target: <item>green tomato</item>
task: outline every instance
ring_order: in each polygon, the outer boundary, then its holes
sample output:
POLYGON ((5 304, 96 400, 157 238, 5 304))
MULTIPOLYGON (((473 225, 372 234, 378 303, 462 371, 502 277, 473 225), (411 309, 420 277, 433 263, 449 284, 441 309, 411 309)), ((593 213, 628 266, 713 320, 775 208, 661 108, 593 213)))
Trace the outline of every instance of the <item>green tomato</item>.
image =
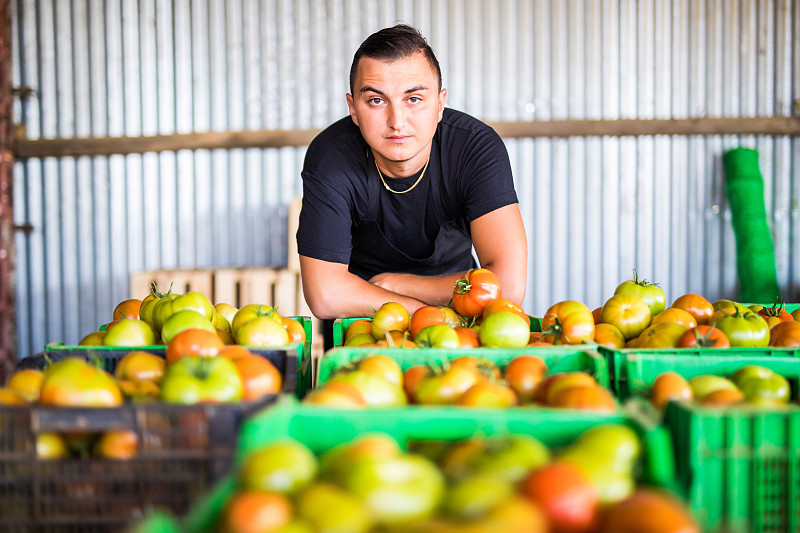
POLYGON ((632 428, 623 424, 611 423, 605 423, 593 427, 581 434, 567 450, 572 452, 585 451, 608 465, 610 471, 618 473, 632 474, 633 468, 641 453, 640 438, 632 428))
MULTIPOLYGON (((179 297, 179 295, 170 293, 161 298, 160 298, 153 304, 151 314, 152 324, 156 329, 160 331, 164 322, 172 313, 172 307, 171 302, 175 299, 179 297)), ((140 317, 141 315, 141 308, 140 310, 140 317)))
POLYGON ((170 315, 162 325, 161 334, 162 339, 165 344, 169 343, 178 333, 188 329, 203 329, 216 334, 216 330, 210 320, 196 311, 185 309, 176 312, 170 315))
POLYGON ((479 339, 482 346, 497 348, 519 348, 524 347, 528 344, 530 337, 530 326, 523 318, 516 314, 502 311, 491 314, 482 321, 479 332, 479 339))
POLYGON ((50 364, 44 372, 40 389, 39 404, 44 405, 79 407, 117 407, 123 403, 123 396, 116 381, 111 374, 90 364, 86 360, 75 357, 71 357, 50 364))
POLYGON ((532 436, 518 434, 502 439, 493 440, 484 453, 477 455, 471 465, 475 472, 480 475, 488 475, 511 482, 518 482, 527 476, 529 472, 549 462, 551 458, 550 449, 540 441, 532 436))
POLYGON ((738 387, 749 402, 762 403, 787 403, 790 399, 791 392, 789 383, 783 376, 775 373, 764 377, 753 377, 742 380, 738 387))
POLYGON ((239 484, 245 489, 266 490, 291 495, 296 494, 310 484, 317 474, 318 468, 317 460, 313 453, 304 445, 294 440, 286 440, 272 443, 251 453, 245 457, 238 473, 239 484))
POLYGON ((235 314, 231 321, 231 332, 234 337, 241 326, 254 319, 261 317, 268 317, 277 323, 282 326, 282 320, 276 309, 270 306, 257 304, 249 304, 240 308, 235 314))
POLYGON ((169 403, 188 404, 195 404, 203 402, 228 403, 240 401, 243 393, 243 384, 236 366, 231 360, 220 357, 187 356, 168 366, 162 380, 160 396, 162 401, 169 403))
POLYGON ((272 346, 284 346, 289 344, 289 334, 280 321, 276 321, 270 316, 258 316, 238 326, 233 334, 233 338, 238 345, 259 347, 272 346))
POLYGON ((496 477, 484 475, 472 477, 458 482, 448 490, 443 499, 442 506, 446 513, 456 518, 469 520, 473 520, 485 516, 490 510, 509 498, 515 493, 514 485, 510 481, 496 477))
POLYGON ((311 524, 314 530, 320 533, 365 533, 372 528, 373 522, 371 515, 363 502, 351 493, 335 485, 322 482, 315 482, 306 488, 298 497, 296 507, 297 514, 311 524))
POLYGON ((361 461, 343 478, 343 486, 364 501, 377 521, 384 524, 395 525, 405 524, 426 518, 438 507, 444 492, 444 478, 435 465, 423 457, 411 454, 406 454, 398 457, 361 461))
POLYGON ((105 334, 102 338, 102 345, 109 346, 125 346, 129 347, 140 346, 152 346, 158 344, 158 339, 156 333, 151 326, 142 320, 136 319, 121 319, 108 328, 105 334))
POLYGON ((762 378, 767 378, 773 375, 774 373, 771 369, 758 365, 747 365, 737 369, 731 376, 730 378, 740 389, 745 381, 755 378, 759 379, 762 378))
POLYGON ((715 319, 711 324, 726 334, 732 348, 741 347, 767 347, 769 343, 770 333, 770 328, 764 318, 742 307, 736 307, 734 313, 728 313, 715 319))
POLYGON ((637 296, 643 300, 649 306, 651 316, 654 316, 666 309, 666 297, 664 291, 656 284, 639 278, 637 270, 634 268, 634 279, 622 282, 615 290, 614 294, 629 294, 637 296))
POLYGON ((454 328, 443 324, 438 324, 424 327, 413 340, 420 348, 443 348, 456 349, 460 348, 460 339, 454 328))

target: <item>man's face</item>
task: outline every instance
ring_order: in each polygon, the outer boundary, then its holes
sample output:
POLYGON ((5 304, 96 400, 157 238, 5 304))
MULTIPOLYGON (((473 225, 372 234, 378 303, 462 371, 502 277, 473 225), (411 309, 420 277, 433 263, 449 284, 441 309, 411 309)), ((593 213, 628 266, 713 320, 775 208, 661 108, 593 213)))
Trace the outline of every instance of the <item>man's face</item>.
POLYGON ((444 109, 446 89, 438 90, 439 81, 436 73, 423 54, 419 52, 407 57, 388 62, 366 57, 360 59, 353 89, 355 94, 348 94, 347 98, 350 115, 371 148, 380 166, 390 177, 399 177, 418 171, 429 157, 431 142, 444 109))

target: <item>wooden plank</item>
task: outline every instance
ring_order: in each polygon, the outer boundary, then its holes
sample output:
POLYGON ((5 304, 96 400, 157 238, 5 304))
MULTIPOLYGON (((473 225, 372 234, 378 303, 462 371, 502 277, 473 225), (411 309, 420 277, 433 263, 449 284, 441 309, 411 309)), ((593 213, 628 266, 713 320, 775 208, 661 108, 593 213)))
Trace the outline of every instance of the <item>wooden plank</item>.
POLYGON ((147 271, 132 273, 130 277, 130 293, 132 298, 144 298, 148 294, 151 281, 155 281, 160 292, 167 292, 171 285, 173 294, 184 294, 190 291, 198 292, 210 299, 212 298, 212 271, 191 269, 189 270, 169 270, 147 271))
MULTIPOLYGON (((297 147, 307 146, 321 130, 317 129, 302 130, 267 130, 224 132, 212 132, 135 137, 82 138, 29 140, 16 138, 14 148, 17 159, 56 157, 102 156, 118 154, 137 154, 162 151, 297 147)), ((502 138, 513 138, 611 136, 688 135, 784 135, 796 136, 800 134, 800 117, 750 117, 667 119, 571 120, 490 123, 502 138)))
POLYGON ((18 354, 17 319, 15 277, 15 245, 13 203, 13 132, 14 126, 12 84, 12 2, 5 0, 0 3, 0 383, 5 383, 6 375, 12 373, 18 354))

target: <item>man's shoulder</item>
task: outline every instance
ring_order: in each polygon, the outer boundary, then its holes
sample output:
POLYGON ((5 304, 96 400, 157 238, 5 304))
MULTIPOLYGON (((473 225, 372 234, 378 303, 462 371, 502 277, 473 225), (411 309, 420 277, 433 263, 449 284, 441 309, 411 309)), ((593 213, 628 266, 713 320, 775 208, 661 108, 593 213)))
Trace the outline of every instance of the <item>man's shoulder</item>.
POLYGON ((306 165, 328 164, 332 161, 344 162, 342 160, 363 158, 364 142, 359 130, 349 115, 328 126, 315 137, 309 145, 306 156, 306 165))
POLYGON ((469 133, 479 131, 493 130, 489 125, 467 113, 450 108, 445 108, 439 125, 444 129, 460 130, 469 133))

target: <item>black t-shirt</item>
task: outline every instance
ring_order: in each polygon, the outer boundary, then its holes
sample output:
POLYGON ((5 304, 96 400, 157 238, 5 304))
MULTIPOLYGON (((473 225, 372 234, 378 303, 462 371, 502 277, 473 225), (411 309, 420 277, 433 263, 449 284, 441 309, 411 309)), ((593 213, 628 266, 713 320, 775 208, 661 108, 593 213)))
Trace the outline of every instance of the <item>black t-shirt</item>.
MULTIPOLYGON (((299 255, 350 265, 350 270, 367 279, 378 272, 405 272, 439 274, 470 268, 450 255, 446 262, 459 264, 431 266, 430 260, 442 256, 434 250, 442 245, 437 236, 445 225, 454 228, 446 239, 469 255, 471 247, 469 223, 480 216, 517 201, 507 150, 497 133, 486 124, 464 113, 446 108, 434 136, 430 161, 421 182, 407 194, 394 194, 384 189, 376 169, 372 153, 349 115, 329 126, 312 141, 306 154, 303 171, 303 202, 297 235, 299 255), (377 231, 400 253, 395 257, 372 257, 368 266, 353 264, 373 242, 354 242, 359 238, 365 241, 363 228, 377 226, 377 231), (400 264, 407 255, 409 262, 424 266, 400 264)), ((383 178, 394 191, 405 191, 415 183, 420 173, 404 178, 383 178)))

